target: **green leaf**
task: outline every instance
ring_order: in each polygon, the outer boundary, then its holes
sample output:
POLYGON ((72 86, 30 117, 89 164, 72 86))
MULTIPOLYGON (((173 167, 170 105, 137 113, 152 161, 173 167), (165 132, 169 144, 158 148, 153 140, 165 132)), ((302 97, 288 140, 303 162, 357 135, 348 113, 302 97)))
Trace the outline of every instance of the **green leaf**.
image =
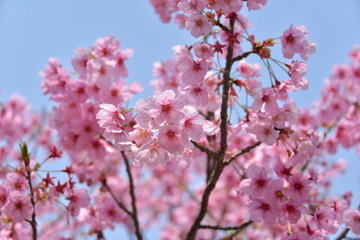
POLYGON ((19 144, 21 152, 21 157, 25 164, 25 166, 29 166, 30 160, 30 152, 29 154, 28 149, 26 143, 22 142, 19 144))

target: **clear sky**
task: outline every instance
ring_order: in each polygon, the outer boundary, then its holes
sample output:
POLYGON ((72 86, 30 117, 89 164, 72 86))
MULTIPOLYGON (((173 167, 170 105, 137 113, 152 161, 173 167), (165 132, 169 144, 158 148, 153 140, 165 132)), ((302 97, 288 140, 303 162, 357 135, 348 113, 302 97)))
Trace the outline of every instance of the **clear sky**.
MULTIPOLYGON (((90 47, 96 39, 111 34, 116 36, 122 43, 122 48, 132 48, 135 53, 133 58, 127 62, 130 75, 126 80, 130 82, 139 81, 146 89, 139 97, 148 97, 151 93, 149 81, 153 79, 151 72, 153 62, 168 59, 172 56, 171 46, 182 44, 190 44, 194 40, 187 31, 178 29, 174 24, 162 24, 147 0, 64 0, 58 1, 40 0, 28 1, 0 0, 0 100, 5 101, 14 93, 25 96, 35 109, 39 110, 41 106, 49 104, 48 97, 41 94, 40 85, 42 80, 38 73, 43 70, 49 57, 58 57, 64 66, 72 70, 70 61, 74 51, 77 47, 90 47)), ((256 35, 258 39, 264 39, 268 37, 279 37, 285 29, 292 25, 305 25, 309 31, 308 39, 314 41, 317 45, 317 52, 310 56, 308 77, 311 90, 298 92, 295 97, 300 106, 308 106, 319 97, 323 81, 330 73, 332 65, 349 62, 347 55, 354 45, 360 44, 360 0, 354 0, 268 0, 268 4, 260 11, 252 11, 249 15, 253 28, 250 32, 256 35)), ((360 204, 360 176, 359 157, 352 153, 345 153, 349 160, 349 172, 343 177, 336 179, 335 192, 342 193, 346 190, 352 189, 355 193, 355 204, 360 204)))

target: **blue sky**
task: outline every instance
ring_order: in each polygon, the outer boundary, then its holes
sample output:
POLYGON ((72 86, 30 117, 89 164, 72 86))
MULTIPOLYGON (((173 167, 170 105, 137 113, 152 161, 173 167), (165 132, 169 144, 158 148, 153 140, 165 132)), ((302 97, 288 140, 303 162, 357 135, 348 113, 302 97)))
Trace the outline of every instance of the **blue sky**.
MULTIPOLYGON (((148 82, 153 79, 151 72, 153 62, 168 59, 172 56, 171 46, 182 44, 190 44, 194 40, 187 31, 178 29, 174 24, 162 24, 147 0, 135 0, 131 1, 117 0, 80 0, 72 1, 68 0, 56 1, 43 0, 25 1, 0 0, 0 101, 7 100, 12 94, 16 93, 26 97, 36 110, 49 104, 48 97, 41 94, 40 85, 42 80, 38 73, 43 70, 49 57, 58 57, 66 68, 72 69, 70 61, 74 51, 77 47, 90 47, 96 39, 111 34, 116 36, 122 43, 122 48, 132 48, 135 53, 133 58, 127 62, 130 75, 126 80, 130 82, 139 81, 146 89, 139 97, 148 97, 151 93, 151 88, 148 82)), ((311 102, 319 98, 323 80, 330 74, 332 65, 349 62, 347 55, 354 45, 360 44, 360 0, 337 1, 333 0, 269 0, 267 5, 263 10, 250 12, 249 17, 253 27, 250 32, 256 35, 258 39, 264 39, 271 36, 277 37, 292 24, 297 25, 305 25, 309 31, 309 39, 317 44, 317 52, 310 57, 308 77, 310 85, 310 90, 302 91, 294 96, 300 106, 311 106, 311 102)), ((349 173, 335 181, 335 192, 341 193, 346 189, 352 189, 355 193, 355 204, 360 204, 360 180, 359 157, 352 153, 343 153, 349 160, 349 173)))

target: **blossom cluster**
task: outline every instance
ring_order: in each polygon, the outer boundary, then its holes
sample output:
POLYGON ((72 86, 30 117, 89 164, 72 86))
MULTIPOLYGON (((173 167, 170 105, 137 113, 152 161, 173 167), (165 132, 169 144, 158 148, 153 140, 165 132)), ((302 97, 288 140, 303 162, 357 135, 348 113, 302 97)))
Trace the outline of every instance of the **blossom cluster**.
POLYGON ((121 42, 111 35, 97 39, 92 47, 77 49, 72 59, 73 73, 65 68, 57 58, 51 58, 41 75, 44 79, 40 88, 55 102, 45 125, 39 115, 28 115, 26 101, 16 96, 0 106, 0 219, 1 239, 79 239, 82 235, 103 239, 105 234, 121 225, 141 240, 147 228, 161 227, 160 239, 223 239, 242 238, 249 239, 314 240, 325 239, 332 234, 346 235, 350 231, 356 235, 360 235, 360 211, 352 208, 351 193, 346 192, 341 196, 329 196, 331 179, 344 171, 346 160, 335 162, 331 159, 339 147, 360 149, 359 119, 360 109, 360 47, 355 48, 350 54, 351 63, 335 67, 313 111, 298 107, 291 97, 292 92, 308 89, 307 66, 305 62, 316 49, 316 45, 308 39, 308 32, 305 26, 291 26, 278 36, 259 41, 250 31, 250 24, 243 13, 247 11, 259 10, 267 4, 267 0, 149 0, 162 22, 169 22, 173 16, 179 26, 187 29, 195 39, 193 44, 173 46, 174 58, 154 64, 152 84, 155 94, 147 98, 138 100, 133 107, 128 108, 126 102, 143 89, 138 83, 127 84, 124 80, 128 75, 126 62, 134 52, 129 49, 121 50, 121 42), (62 157, 62 151, 69 161, 69 165, 57 171, 46 171, 45 166, 62 157), (285 60, 273 58, 274 45, 280 45, 285 60), (41 162, 36 150, 29 152, 30 146, 48 154, 41 162), (250 55, 264 64, 251 63, 250 55), (20 150, 13 147, 22 140, 20 150), (62 180, 55 172, 66 175, 62 180))

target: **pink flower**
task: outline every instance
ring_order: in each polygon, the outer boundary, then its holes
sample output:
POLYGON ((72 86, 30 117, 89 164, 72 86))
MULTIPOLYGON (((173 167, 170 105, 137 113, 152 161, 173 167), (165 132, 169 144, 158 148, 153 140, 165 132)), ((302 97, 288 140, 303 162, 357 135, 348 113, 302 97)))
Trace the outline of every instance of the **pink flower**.
POLYGON ((262 196, 265 191, 269 188, 270 180, 270 179, 267 174, 265 169, 262 166, 261 168, 255 165, 250 165, 246 172, 246 173, 249 178, 242 181, 241 181, 240 185, 240 189, 245 193, 253 197, 258 197, 262 196))
POLYGON ((138 146, 140 146, 147 143, 151 141, 153 133, 149 130, 145 129, 143 129, 140 127, 136 125, 135 127, 134 125, 134 130, 129 133, 129 139, 133 142, 138 146))
POLYGON ((258 140, 270 146, 274 144, 277 140, 279 137, 279 133, 273 127, 268 125, 255 124, 253 125, 252 125, 248 131, 249 132, 255 134, 258 140))
POLYGON ((179 9, 185 12, 190 14, 195 12, 200 13, 201 13, 205 6, 204 2, 203 1, 195 0, 180 0, 177 6, 178 6, 179 9))
POLYGON ((322 229, 332 234, 334 234, 337 232, 339 225, 336 220, 335 217, 334 213, 330 207, 323 207, 317 209, 314 215, 314 219, 319 229, 322 229))
POLYGON ((277 114, 279 110, 278 104, 277 104, 275 91, 273 88, 267 87, 269 88, 264 88, 260 90, 258 94, 256 95, 253 103, 251 107, 251 110, 255 112, 262 109, 263 106, 265 111, 265 112, 269 114, 271 116, 273 116, 277 114))
POLYGON ((81 189, 76 189, 72 191, 70 195, 65 198, 70 201, 70 202, 67 208, 70 213, 71 216, 75 216, 78 215, 80 208, 87 207, 90 205, 90 198, 87 193, 87 190, 84 188, 79 188, 81 189))
POLYGON ((159 15, 162 22, 167 23, 171 20, 171 13, 172 13, 178 10, 177 5, 178 1, 176 0, 150 0, 151 5, 154 7, 156 13, 159 15))
POLYGON ((301 25, 299 26, 295 26, 297 27, 290 26, 290 28, 285 31, 281 37, 282 50, 284 57, 289 58, 289 59, 293 57, 295 53, 299 53, 302 59, 306 60, 308 59, 308 55, 314 53, 316 49, 316 47, 315 43, 305 39, 307 37, 308 33, 307 28, 301 25))
POLYGON ((74 69, 78 74, 79 72, 79 78, 82 79, 86 79, 87 69, 88 63, 90 59, 90 53, 88 49, 84 48, 79 48, 75 50, 74 56, 72 59, 72 65, 74 69))
POLYGON ((192 13, 188 18, 185 24, 186 27, 191 33, 194 37, 200 37, 200 36, 209 34, 211 30, 211 24, 210 24, 205 16, 199 13, 192 13))
POLYGON ((10 191, 8 186, 1 184, 0 185, 0 209, 7 203, 7 199, 9 195, 9 193, 10 191))
POLYGON ((240 0, 221 0, 219 1, 220 7, 223 11, 227 13, 236 12, 240 11, 242 7, 242 1, 240 0))
POLYGON ((28 183, 25 177, 17 173, 16 173, 11 172, 6 175, 6 179, 9 186, 12 190, 18 191, 22 192, 27 190, 28 188, 28 183))
POLYGON ((283 226, 287 225, 289 222, 295 224, 296 224, 301 217, 301 214, 306 212, 307 209, 303 206, 293 201, 289 201, 289 202, 284 203, 282 207, 281 208, 278 221, 283 226))
POLYGON ((114 223, 116 223, 124 221, 126 218, 123 212, 121 212, 119 208, 113 200, 108 200, 103 201, 97 205, 96 210, 96 211, 99 215, 99 218, 103 221, 105 221, 113 230, 114 226, 114 223))
POLYGON ((249 10, 257 10, 261 9, 265 4, 266 6, 267 0, 248 0, 247 2, 247 6, 249 10))
POLYGON ((26 194, 24 194, 18 191, 15 191, 11 192, 6 205, 4 206, 3 211, 12 221, 16 222, 20 222, 31 217, 33 211, 33 207, 31 204, 30 197, 26 194))
POLYGON ((208 72, 208 64, 206 60, 202 59, 197 60, 197 61, 187 58, 181 58, 178 64, 178 68, 179 70, 182 74, 182 79, 185 86, 192 84, 199 84, 203 82, 205 74, 208 72))
POLYGON ((208 103, 209 101, 208 90, 200 84, 192 84, 184 88, 184 90, 189 97, 189 101, 194 104, 205 107, 208 103))
POLYGON ((349 209, 345 211, 344 215, 344 219, 346 226, 352 230, 354 234, 360 235, 360 212, 355 210, 353 210, 349 209))
POLYGON ((174 125, 171 125, 160 128, 158 136, 159 145, 166 150, 171 153, 175 154, 179 154, 183 153, 184 147, 185 144, 189 142, 189 141, 183 133, 183 130, 178 126, 174 125))
POLYGON ((149 115, 154 118, 156 124, 160 124, 164 122, 165 121, 169 123, 175 122, 174 123, 178 122, 184 117, 184 113, 182 112, 182 108, 183 108, 186 102, 185 103, 185 98, 181 95, 176 95, 174 91, 170 90, 167 90, 155 96, 154 99, 153 104, 154 102, 154 108, 149 111, 149 115))
POLYGON ((241 60, 237 69, 235 69, 241 73, 239 74, 247 80, 250 80, 251 78, 255 78, 260 76, 260 74, 258 73, 261 67, 261 65, 259 64, 252 64, 248 63, 244 60, 241 60))
POLYGON ((138 113, 137 122, 138 125, 145 129, 149 128, 153 128, 155 124, 153 115, 155 115, 156 116, 158 111, 154 109, 154 105, 155 105, 154 101, 154 97, 150 97, 150 99, 141 99, 137 101, 134 107, 134 110, 138 113))
POLYGON ((115 74, 115 69, 113 65, 110 62, 100 58, 99 59, 95 59, 91 61, 89 61, 89 69, 88 67, 89 73, 89 78, 90 82, 96 84, 97 87, 101 89, 105 89, 109 87, 113 81, 117 80, 115 77, 114 72, 115 74))
POLYGON ((188 115, 181 121, 181 123, 183 129, 189 137, 191 140, 198 141, 204 136, 204 133, 202 125, 205 123, 205 119, 200 115, 196 113, 192 113, 188 115))
POLYGON ((301 171, 292 176, 290 176, 288 180, 289 184, 288 190, 287 192, 290 198, 295 201, 301 203, 305 202, 306 201, 308 197, 308 193, 310 189, 310 185, 311 181, 306 178, 301 171))
POLYGON ((148 143, 141 146, 139 150, 135 153, 136 155, 135 161, 138 161, 141 166, 144 162, 150 166, 152 166, 158 164, 158 163, 165 164, 167 163, 169 159, 169 155, 167 151, 162 148, 156 140, 153 140, 148 143))
POLYGON ((128 75, 128 71, 126 67, 125 62, 127 59, 131 58, 133 54, 133 50, 131 49, 126 49, 122 51, 118 49, 114 52, 112 59, 114 62, 115 60, 115 68, 114 70, 115 74, 119 76, 120 77, 127 77, 128 75))
POLYGON ((214 52, 211 46, 211 45, 201 42, 195 42, 193 45, 195 56, 199 57, 197 58, 209 59, 213 57, 214 56, 214 52))
POLYGON ((307 72, 307 64, 301 61, 292 61, 292 62, 289 66, 289 74, 290 74, 292 79, 296 80, 299 79, 304 76, 307 72))
POLYGON ((281 178, 288 179, 292 174, 293 166, 288 166, 288 163, 286 166, 281 160, 277 160, 275 164, 274 165, 274 170, 277 176, 281 178))
POLYGON ((263 221, 265 225, 270 225, 274 224, 277 217, 277 213, 276 215, 277 210, 271 203, 266 201, 267 200, 259 199, 253 199, 247 206, 250 210, 250 219, 256 222, 260 222, 263 221))
POLYGON ((108 57, 112 56, 117 49, 119 49, 120 45, 120 41, 116 39, 115 38, 114 36, 110 35, 103 38, 97 39, 94 45, 94 48, 92 54, 97 58, 104 57, 108 57))
POLYGON ((58 59, 54 58, 49 58, 48 63, 48 64, 45 69, 45 72, 40 73, 40 74, 44 79, 44 80, 41 85, 41 88, 45 94, 50 94, 54 95, 52 98, 56 99, 62 96, 66 83, 70 78, 70 74, 68 70, 63 67, 58 59))
POLYGON ((71 100, 81 102, 85 102, 89 97, 89 88, 87 82, 84 80, 80 80, 82 79, 74 80, 72 79, 68 81, 65 87, 65 91, 64 97, 66 97, 68 101, 71 100))
POLYGON ((125 120, 125 118, 118 108, 111 104, 108 104, 104 103, 100 105, 100 109, 96 116, 96 119, 98 119, 98 123, 100 127, 104 128, 113 127, 117 127, 121 126, 120 123, 121 120, 125 120))
POLYGON ((284 181, 281 179, 274 179, 276 180, 271 180, 269 184, 268 183, 264 194, 264 198, 277 205, 277 206, 281 206, 285 201, 287 197, 284 193, 284 181))

